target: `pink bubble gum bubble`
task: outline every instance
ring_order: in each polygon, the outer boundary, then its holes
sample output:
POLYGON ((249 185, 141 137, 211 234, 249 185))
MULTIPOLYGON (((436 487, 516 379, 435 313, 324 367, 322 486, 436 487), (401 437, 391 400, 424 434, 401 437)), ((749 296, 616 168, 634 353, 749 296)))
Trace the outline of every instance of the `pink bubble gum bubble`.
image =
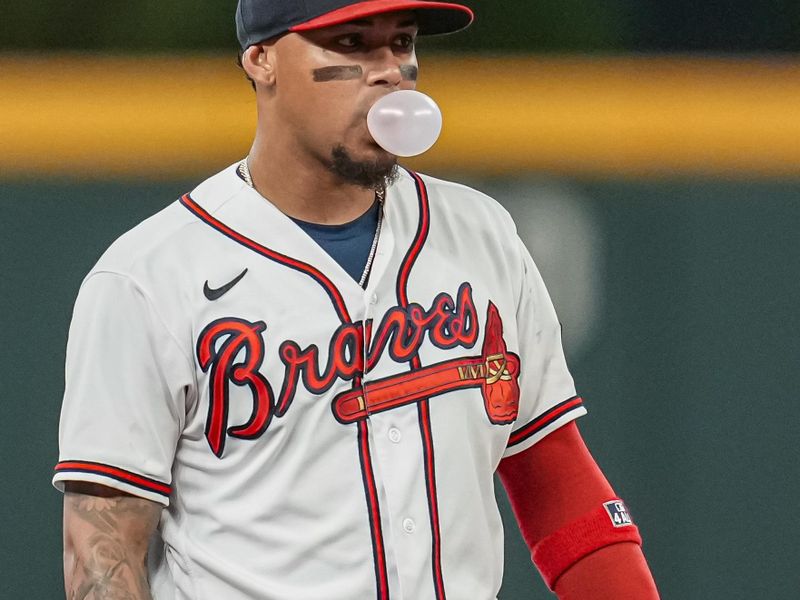
POLYGON ((401 90, 389 94, 383 97, 372 106, 367 116, 367 125, 370 133, 377 144, 392 154, 402 157, 416 156, 425 152, 433 146, 441 133, 442 123, 442 115, 440 109, 432 99, 423 93, 411 90, 401 90))

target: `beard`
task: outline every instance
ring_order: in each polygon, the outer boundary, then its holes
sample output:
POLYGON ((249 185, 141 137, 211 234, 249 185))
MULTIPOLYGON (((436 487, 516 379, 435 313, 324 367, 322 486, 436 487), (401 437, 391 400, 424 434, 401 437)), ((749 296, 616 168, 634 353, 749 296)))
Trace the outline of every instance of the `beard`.
POLYGON ((366 161, 357 161, 351 157, 344 145, 339 144, 333 148, 330 160, 327 165, 329 171, 347 183, 356 185, 365 189, 376 190, 387 188, 396 181, 399 176, 397 161, 396 157, 387 153, 384 158, 378 158, 366 161))

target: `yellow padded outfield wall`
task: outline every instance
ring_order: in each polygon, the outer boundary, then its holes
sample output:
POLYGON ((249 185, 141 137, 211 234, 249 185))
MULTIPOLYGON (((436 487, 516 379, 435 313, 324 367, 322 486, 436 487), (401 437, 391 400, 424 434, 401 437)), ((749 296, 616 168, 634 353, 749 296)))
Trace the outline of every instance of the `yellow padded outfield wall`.
MULTIPOLYGON (((669 57, 533 57, 423 56, 419 88, 437 99, 445 116, 444 134, 433 150, 409 163, 420 170, 447 169, 486 175, 528 171, 596 177, 722 176, 745 179, 800 176, 800 60, 669 57)), ((247 152, 255 122, 253 93, 230 57, 178 56, 109 57, 103 56, 0 55, 0 179, 55 177, 166 179, 202 175, 234 161, 247 152)))

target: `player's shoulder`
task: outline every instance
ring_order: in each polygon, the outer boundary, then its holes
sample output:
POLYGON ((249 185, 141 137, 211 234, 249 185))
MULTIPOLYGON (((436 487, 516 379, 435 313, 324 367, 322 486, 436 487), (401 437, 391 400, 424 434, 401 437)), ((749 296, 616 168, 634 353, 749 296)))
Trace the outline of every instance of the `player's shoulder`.
MULTIPOLYGON (((173 201, 161 210, 141 222, 117 238, 103 254, 89 274, 104 271, 134 276, 159 264, 166 265, 170 263, 181 264, 191 252, 192 247, 198 244, 197 236, 206 232, 199 221, 184 205, 184 196, 173 201)), ((204 206, 213 211, 232 197, 240 190, 243 183, 236 178, 234 165, 208 178, 192 190, 187 196, 203 198, 204 206)))
POLYGON ((425 186, 431 209, 446 213, 448 220, 458 220, 471 227, 486 227, 499 228, 506 233, 516 235, 516 227, 510 214, 497 200, 483 192, 467 185, 461 183, 443 179, 420 173, 407 172, 406 176, 413 180, 415 176, 419 176, 425 186))

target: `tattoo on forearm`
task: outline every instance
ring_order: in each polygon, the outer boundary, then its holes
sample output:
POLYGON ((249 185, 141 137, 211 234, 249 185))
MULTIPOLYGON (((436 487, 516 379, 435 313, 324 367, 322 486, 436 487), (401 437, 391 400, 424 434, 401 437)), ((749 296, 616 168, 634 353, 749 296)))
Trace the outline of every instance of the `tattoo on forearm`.
POLYGON ((148 538, 157 525, 160 510, 158 506, 142 499, 129 497, 101 497, 68 493, 65 497, 71 517, 77 518, 80 522, 75 524, 83 534, 82 551, 67 574, 67 599, 74 600, 151 600, 145 561, 148 538))

